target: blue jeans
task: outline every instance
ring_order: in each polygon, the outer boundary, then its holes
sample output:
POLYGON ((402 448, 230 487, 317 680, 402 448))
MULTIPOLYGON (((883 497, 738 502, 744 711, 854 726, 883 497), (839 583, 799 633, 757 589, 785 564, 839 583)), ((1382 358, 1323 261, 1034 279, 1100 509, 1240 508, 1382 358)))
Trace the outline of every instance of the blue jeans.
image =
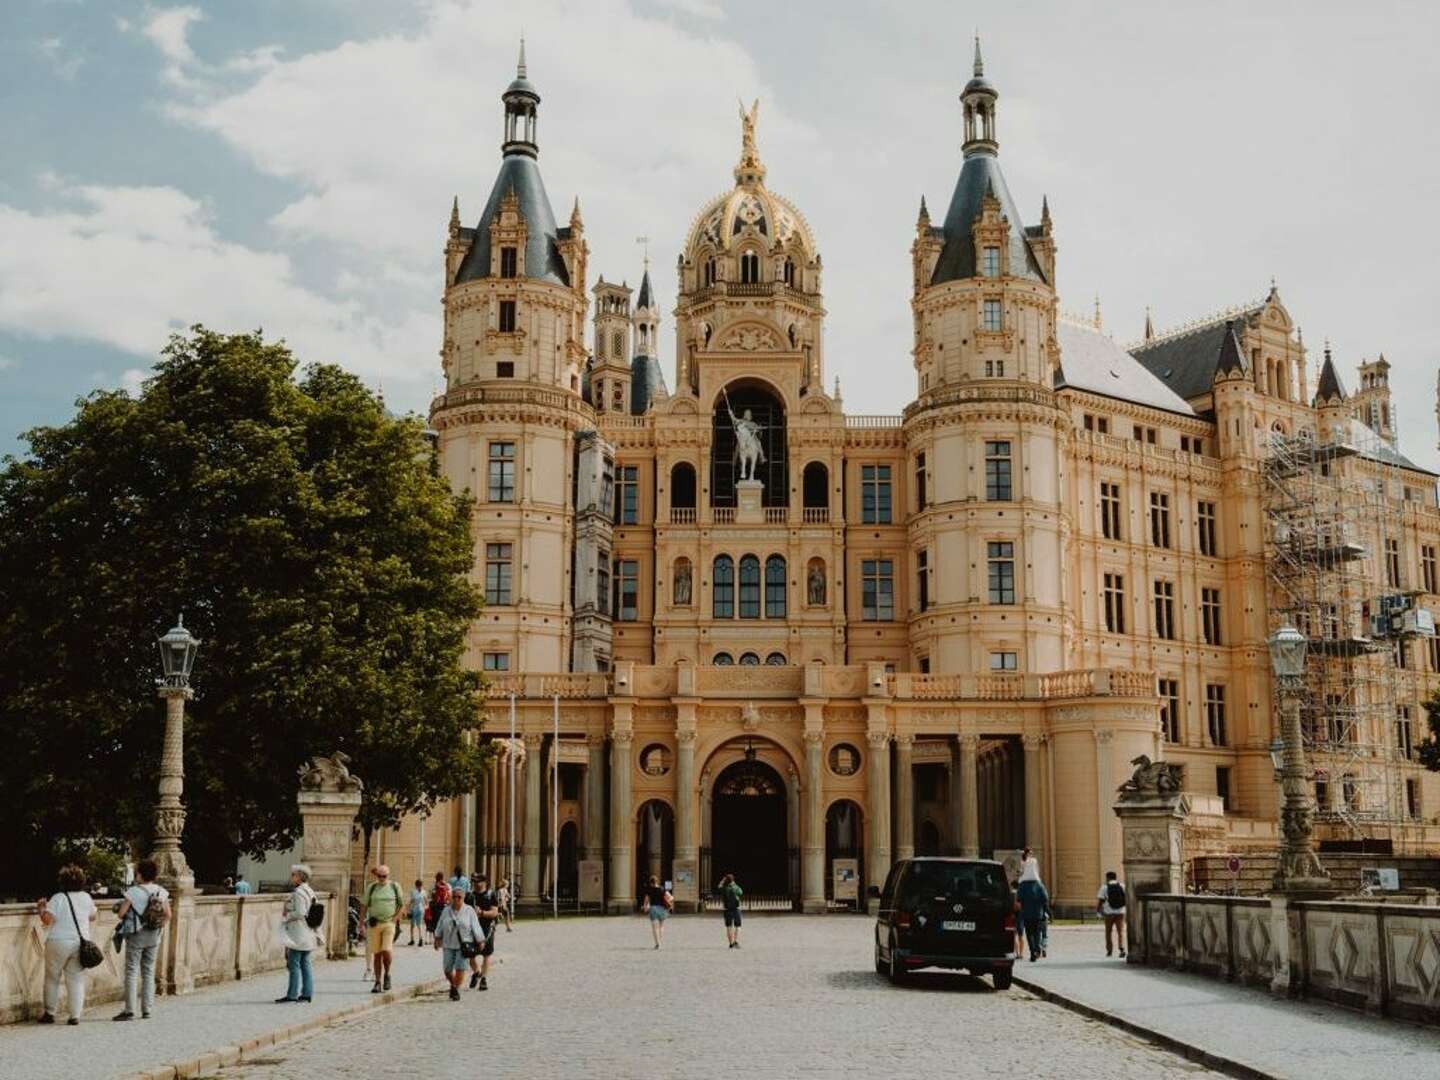
POLYGON ((313 980, 311 952, 307 950, 286 949, 286 958, 288 973, 288 982, 287 997, 294 999, 301 997, 309 999, 313 996, 313 980))

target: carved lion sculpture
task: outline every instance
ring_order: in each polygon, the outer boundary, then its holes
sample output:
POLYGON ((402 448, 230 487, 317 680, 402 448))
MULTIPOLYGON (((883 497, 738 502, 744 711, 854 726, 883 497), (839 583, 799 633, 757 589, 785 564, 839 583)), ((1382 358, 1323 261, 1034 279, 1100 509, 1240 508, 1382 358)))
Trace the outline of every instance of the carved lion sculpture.
POLYGON ((322 756, 312 757, 308 763, 298 768, 301 789, 307 791, 338 792, 360 792, 364 787, 360 778, 351 774, 348 768, 349 755, 338 751, 328 757, 322 756))
POLYGON ((1144 753, 1130 760, 1135 767, 1131 777, 1119 787, 1118 791, 1122 797, 1146 794, 1172 794, 1180 791, 1180 767, 1170 763, 1153 761, 1144 753))

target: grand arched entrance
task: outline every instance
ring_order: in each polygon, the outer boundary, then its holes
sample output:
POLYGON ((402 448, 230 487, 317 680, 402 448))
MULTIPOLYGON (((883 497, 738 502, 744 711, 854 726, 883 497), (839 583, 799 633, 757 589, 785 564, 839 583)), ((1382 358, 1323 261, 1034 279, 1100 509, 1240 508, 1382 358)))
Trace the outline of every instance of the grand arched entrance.
POLYGON ((739 760, 729 764, 716 776, 711 795, 711 845, 701 853, 701 890, 711 894, 722 875, 732 872, 746 894, 747 906, 788 908, 798 901, 798 850, 790 844, 786 784, 775 767, 761 759, 754 743, 747 740, 739 760))

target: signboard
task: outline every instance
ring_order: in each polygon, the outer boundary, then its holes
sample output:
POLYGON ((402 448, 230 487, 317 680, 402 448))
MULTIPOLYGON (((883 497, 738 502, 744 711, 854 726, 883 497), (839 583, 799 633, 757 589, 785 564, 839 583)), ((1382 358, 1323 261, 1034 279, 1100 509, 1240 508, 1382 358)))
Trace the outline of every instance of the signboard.
POLYGON ((1361 881, 1362 887, 1374 890, 1387 891, 1395 891, 1400 888, 1398 868, 1361 868, 1361 881))
POLYGON ((673 861, 673 871, 674 877, 671 890, 676 903, 695 904, 698 900, 697 877, 697 864, 695 860, 677 860, 673 861))
POLYGON ((603 861, 598 859, 586 859, 578 863, 578 900, 580 904, 602 904, 604 900, 603 893, 603 861))
POLYGON ((833 896, 836 901, 858 901, 859 868, 857 859, 849 858, 837 858, 832 861, 833 896))

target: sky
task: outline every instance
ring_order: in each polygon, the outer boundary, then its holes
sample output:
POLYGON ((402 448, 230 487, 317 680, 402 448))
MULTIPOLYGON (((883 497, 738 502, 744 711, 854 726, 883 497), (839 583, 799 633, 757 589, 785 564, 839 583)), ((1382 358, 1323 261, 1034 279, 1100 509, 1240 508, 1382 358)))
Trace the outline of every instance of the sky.
POLYGON ((1273 277, 1311 352, 1312 385, 1327 338, 1349 388, 1362 358, 1389 359, 1402 447, 1419 464, 1440 471, 1435 413, 1440 341, 1432 329, 1440 238, 1440 136, 1430 114, 1440 93, 1440 6, 1422 3, 1100 3, 808 0, 475 0, 256 0, 175 5, 91 0, 7 0, 0 44, 0 454, 22 452, 24 430, 63 421, 92 389, 139 386, 169 334, 195 323, 287 339, 302 361, 337 361, 383 391, 392 409, 423 411, 439 385, 443 251, 452 196, 473 225, 499 167, 502 103, 522 32, 539 105, 540 168, 560 220, 579 197, 595 275, 639 283, 645 235, 662 307, 662 357, 673 385, 674 264, 696 212, 730 186, 740 138, 736 99, 761 99, 758 140, 770 187, 795 203, 811 224, 825 264, 826 362, 851 412, 897 413, 912 396, 909 253, 920 196, 941 216, 961 165, 959 91, 969 77, 976 29, 998 101, 1000 159, 1026 223, 1036 223, 1043 195, 1053 211, 1062 310, 1092 313, 1098 296, 1104 328, 1122 343, 1139 337, 1148 305, 1159 330, 1265 295, 1273 277))

